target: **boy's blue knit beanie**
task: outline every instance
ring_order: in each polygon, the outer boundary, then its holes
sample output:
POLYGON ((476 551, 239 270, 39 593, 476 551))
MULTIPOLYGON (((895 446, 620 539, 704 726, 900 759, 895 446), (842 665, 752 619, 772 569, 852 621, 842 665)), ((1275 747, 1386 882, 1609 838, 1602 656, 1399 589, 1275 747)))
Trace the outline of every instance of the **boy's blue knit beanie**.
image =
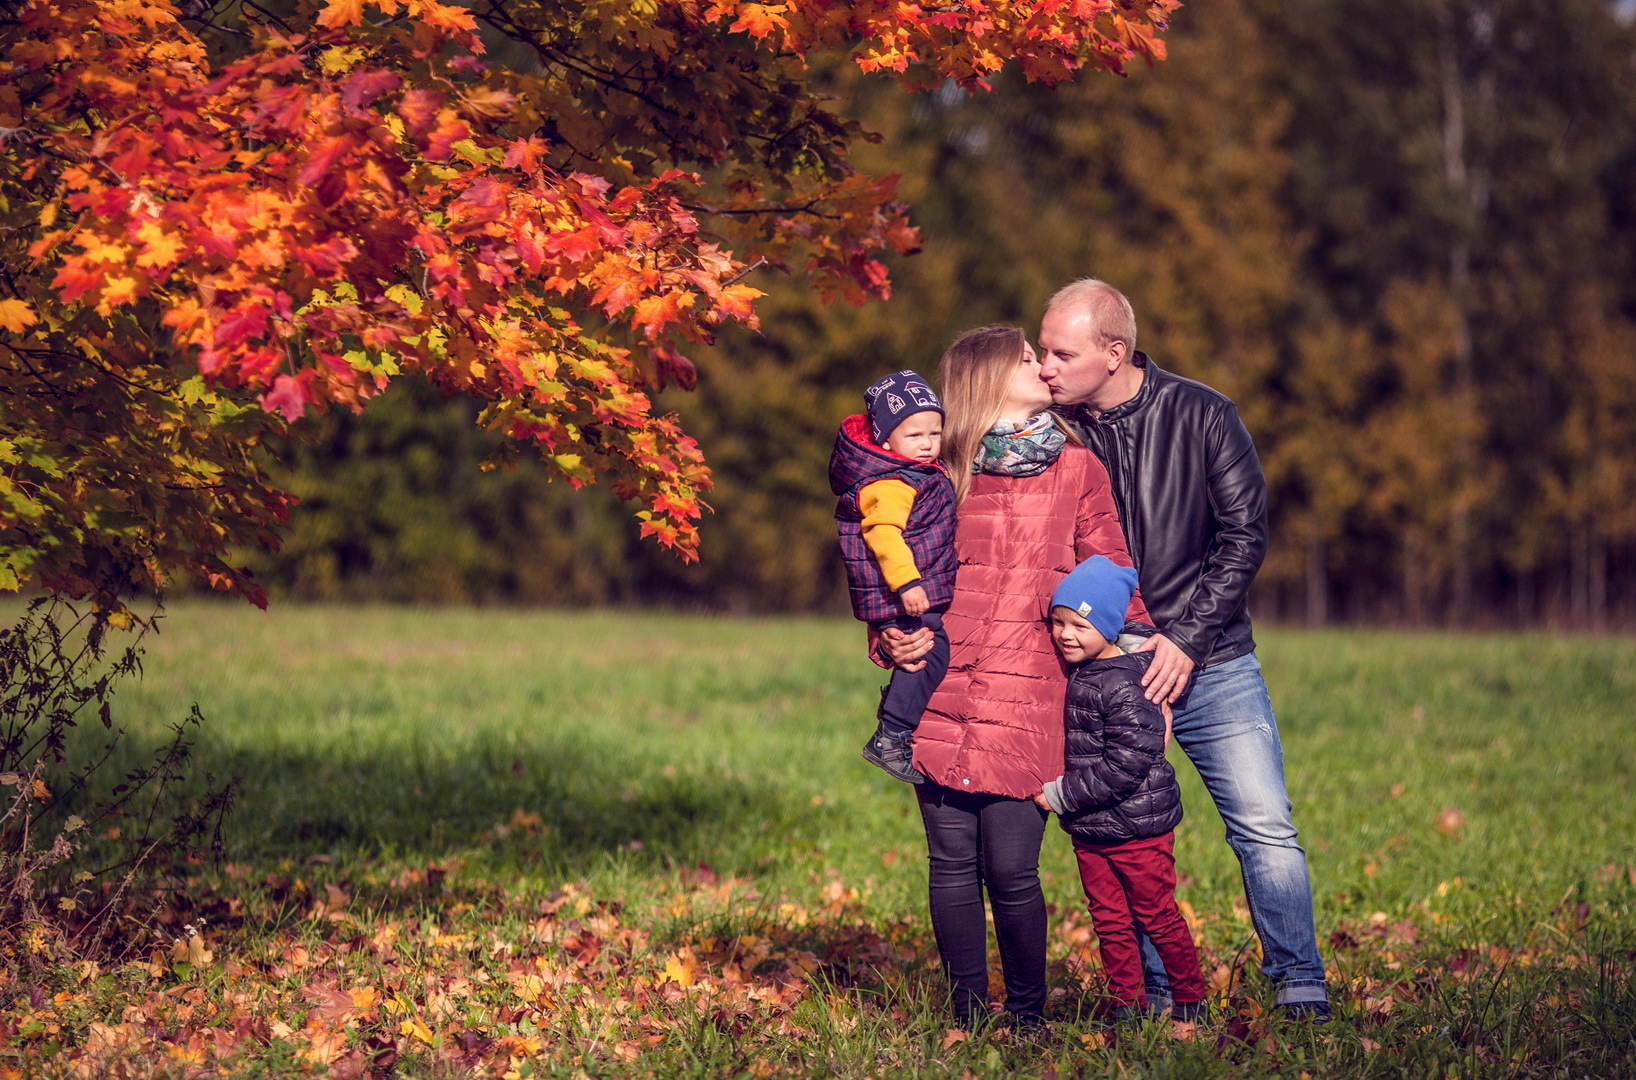
POLYGON ((1138 582, 1137 570, 1112 563, 1106 556, 1096 555, 1082 562, 1061 581, 1052 595, 1051 607, 1065 607, 1087 620, 1110 642, 1115 640, 1125 623, 1130 600, 1138 582))
POLYGON ((871 434, 876 444, 882 445, 900 423, 910 415, 924 411, 933 411, 944 414, 942 405, 930 386, 922 377, 912 370, 903 370, 883 378, 864 391, 864 398, 871 427, 871 434))

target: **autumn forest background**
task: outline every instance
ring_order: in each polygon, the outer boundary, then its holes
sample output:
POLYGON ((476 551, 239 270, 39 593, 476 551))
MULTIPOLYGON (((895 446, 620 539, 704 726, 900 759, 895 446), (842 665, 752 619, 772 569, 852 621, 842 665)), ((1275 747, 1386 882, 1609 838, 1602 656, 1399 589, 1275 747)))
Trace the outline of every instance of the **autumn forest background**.
POLYGON ((630 512, 607 488, 570 489, 527 459, 512 473, 477 471, 491 438, 472 424, 479 406, 403 380, 361 416, 334 410, 273 451, 300 501, 281 554, 247 553, 258 579, 276 595, 306 599, 696 607, 744 612, 839 612, 844 600, 824 468, 836 424, 878 374, 906 366, 932 373, 942 347, 963 328, 999 320, 1035 329, 1046 296, 1074 276, 1101 275, 1133 297, 1144 349, 1162 366, 1220 387, 1240 404, 1272 486, 1273 546, 1252 601, 1259 616, 1291 622, 1608 626, 1636 621, 1636 129, 1636 7, 1606 0, 1196 0, 1174 17, 1167 63, 1046 89, 1008 71, 989 92, 908 92, 839 60, 819 64, 829 107, 883 137, 853 151, 862 170, 901 173, 899 193, 923 233, 920 253, 891 258, 891 300, 825 305, 805 280, 759 270, 761 332, 732 328, 713 349, 697 350, 698 388, 663 392, 715 472, 698 563, 689 565, 638 537, 630 512))

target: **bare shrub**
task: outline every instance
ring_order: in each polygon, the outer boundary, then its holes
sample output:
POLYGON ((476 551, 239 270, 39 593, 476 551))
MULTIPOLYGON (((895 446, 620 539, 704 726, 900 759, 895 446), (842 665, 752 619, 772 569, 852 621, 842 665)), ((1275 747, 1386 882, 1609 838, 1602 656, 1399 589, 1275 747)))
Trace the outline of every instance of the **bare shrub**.
POLYGON ((232 804, 233 786, 207 774, 202 794, 186 792, 194 734, 203 719, 195 704, 149 761, 132 767, 111 786, 106 772, 127 732, 114 724, 110 698, 121 681, 141 676, 142 641, 155 630, 158 614, 140 620, 121 612, 126 628, 114 627, 106 611, 81 611, 58 597, 33 600, 14 624, 0 632, 0 926, 0 939, 22 946, 8 950, 17 962, 34 965, 53 950, 66 949, 79 956, 141 948, 145 921, 141 899, 153 899, 151 890, 134 891, 179 863, 221 853, 221 825, 232 804), (107 737, 97 741, 77 729, 98 724, 107 737), (109 631, 131 634, 121 649, 112 647, 109 631))

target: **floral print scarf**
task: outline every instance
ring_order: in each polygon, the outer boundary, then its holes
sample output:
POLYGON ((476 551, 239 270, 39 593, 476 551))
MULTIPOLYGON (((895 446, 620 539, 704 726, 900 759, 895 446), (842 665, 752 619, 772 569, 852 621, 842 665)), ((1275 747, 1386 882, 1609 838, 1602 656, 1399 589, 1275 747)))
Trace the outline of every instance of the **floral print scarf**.
POLYGON ((1022 477, 1038 475, 1051 465, 1061 453, 1067 437, 1055 423, 1051 413, 1043 412, 1020 424, 1007 420, 999 420, 983 438, 973 463, 973 472, 1022 477))

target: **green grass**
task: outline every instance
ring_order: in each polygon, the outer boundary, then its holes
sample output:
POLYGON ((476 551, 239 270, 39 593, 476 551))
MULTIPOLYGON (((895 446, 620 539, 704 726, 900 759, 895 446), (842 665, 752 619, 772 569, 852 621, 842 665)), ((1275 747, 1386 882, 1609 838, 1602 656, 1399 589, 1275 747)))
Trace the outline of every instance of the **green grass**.
MULTIPOLYGON (((845 947, 841 925, 874 927, 902 952, 840 981, 801 1002, 779 1069, 860 1077, 878 1069, 953 1076, 1112 1069, 1153 1076, 1613 1075, 1636 1064, 1629 974, 1636 858, 1636 641, 1611 639, 1265 631, 1260 652, 1278 713, 1292 798, 1312 870, 1320 935, 1346 997, 1346 1019, 1317 1034, 1255 1020, 1260 976, 1234 977, 1241 1017, 1196 1044, 1175 1043, 1155 1028, 1140 1039, 1091 1048, 1083 1022, 1065 1022, 1045 1049, 988 1040, 942 1048, 925 908, 924 843, 910 790, 860 761, 882 675, 862 657, 862 630, 844 621, 638 614, 282 607, 271 612, 202 604, 172 608, 148 650, 145 678, 117 701, 138 752, 197 701, 208 721, 196 753, 201 769, 240 780, 228 834, 232 880, 206 875, 216 889, 292 872, 365 890, 401 866, 452 865, 481 910, 485 888, 534 899, 580 881, 588 898, 625 903, 660 946, 778 926, 779 901, 818 909, 832 880, 860 891, 824 942, 789 932, 819 954, 845 947), (696 867, 752 884, 762 898, 748 908, 666 917, 662 900, 697 881, 696 867), (1433 827, 1446 807, 1465 815, 1451 835, 1433 827), (541 828, 500 828, 518 811, 539 816, 541 828)), ((1176 848, 1184 898, 1201 917, 1209 954, 1227 961, 1253 953, 1235 861, 1194 771, 1173 748, 1188 811, 1176 848)), ((714 1075, 750 1067, 729 1036, 709 1027, 673 1031, 635 1063, 582 1051, 538 1065, 601 1074, 714 1075)), ((1083 907, 1066 838, 1052 827, 1041 859, 1048 898, 1061 918, 1083 907)), ((265 900, 240 933, 249 951, 297 933, 292 905, 265 900)), ((1083 998, 1074 985, 1055 999, 1060 1012, 1083 998)), ((281 1073, 271 1049, 255 1068, 281 1073)))
MULTIPOLYGON (((800 866, 820 860, 850 878, 877 877, 883 912, 920 904, 923 840, 910 791, 859 760, 881 674, 861 656, 861 631, 842 621, 713 619, 692 616, 290 608, 266 612, 192 605, 171 611, 148 652, 144 682, 124 690, 119 709, 137 738, 156 735, 195 701, 209 720, 197 757, 204 769, 241 778, 229 855, 238 862, 326 854, 484 858, 548 884, 583 875, 594 883, 699 862, 779 888, 801 883, 800 866), (518 808, 541 814, 552 836, 513 868, 510 847, 486 845, 480 837, 518 808), (886 869, 879 855, 889 849, 911 856, 886 869)), ((1622 640, 1264 632, 1261 653, 1284 739, 1288 778, 1320 905, 1332 916, 1406 909, 1457 876, 1468 899, 1563 893, 1610 863, 1636 863, 1636 643, 1622 640), (1450 805, 1468 817, 1458 839, 1438 834, 1433 822, 1450 805)), ((1225 906, 1239 887, 1235 862, 1197 777, 1174 749, 1188 809, 1177 852, 1194 905, 1225 906)), ((1045 859, 1060 903, 1075 895, 1066 839, 1052 830, 1045 859)))

